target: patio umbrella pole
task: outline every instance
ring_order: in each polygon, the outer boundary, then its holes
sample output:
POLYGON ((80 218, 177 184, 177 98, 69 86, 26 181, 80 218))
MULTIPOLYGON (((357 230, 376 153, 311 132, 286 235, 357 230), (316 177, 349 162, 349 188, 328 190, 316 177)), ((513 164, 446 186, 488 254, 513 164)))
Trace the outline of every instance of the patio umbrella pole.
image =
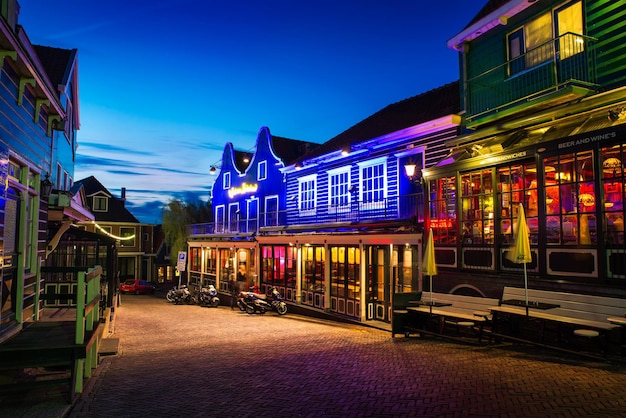
POLYGON ((429 275, 430 281, 430 292, 431 296, 430 303, 430 312, 432 315, 432 308, 434 303, 432 293, 433 293, 432 280, 432 275, 429 275))
POLYGON ((524 275, 525 295, 525 300, 526 314, 528 318, 528 308, 529 310, 528 303, 528 293, 527 276, 527 272, 526 263, 523 263, 524 269, 524 275))

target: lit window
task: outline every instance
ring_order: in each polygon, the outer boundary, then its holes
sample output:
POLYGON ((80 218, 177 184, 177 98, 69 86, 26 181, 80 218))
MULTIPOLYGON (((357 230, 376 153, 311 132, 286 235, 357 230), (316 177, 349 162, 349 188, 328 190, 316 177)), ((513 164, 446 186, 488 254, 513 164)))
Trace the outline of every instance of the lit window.
POLYGON ((579 1, 564 7, 544 14, 528 22, 523 26, 508 34, 507 41, 508 46, 509 74, 513 75, 546 62, 553 60, 555 56, 562 60, 584 51, 583 35, 582 5, 579 1), (553 33, 558 37, 553 41, 553 33))

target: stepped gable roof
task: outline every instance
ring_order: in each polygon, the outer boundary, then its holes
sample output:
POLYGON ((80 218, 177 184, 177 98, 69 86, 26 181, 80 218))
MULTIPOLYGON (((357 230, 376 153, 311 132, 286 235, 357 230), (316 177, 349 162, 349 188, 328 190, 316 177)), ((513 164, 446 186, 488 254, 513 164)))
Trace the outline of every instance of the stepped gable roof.
POLYGON ((321 145, 314 150, 301 157, 299 161, 339 150, 359 142, 377 137, 442 117, 460 112, 460 95, 459 82, 455 81, 426 92, 387 106, 321 145))
MULTIPOLYGON (((93 211, 93 208, 90 207, 96 221, 128 223, 140 223, 130 211, 125 207, 124 200, 113 196, 93 175, 84 179, 79 180, 75 182, 83 185, 87 197, 91 197, 100 194, 109 198, 108 205, 108 212, 103 212, 93 211)), ((92 199, 88 199, 88 205, 92 204, 92 199)))
POLYGON ((71 63, 77 50, 73 50, 37 45, 33 45, 33 47, 50 80, 53 84, 55 88, 67 82, 68 71, 71 67, 71 63))
POLYGON ((287 165, 289 165, 295 161, 300 157, 314 150, 320 146, 320 144, 316 143, 272 135, 272 148, 280 159, 287 165))

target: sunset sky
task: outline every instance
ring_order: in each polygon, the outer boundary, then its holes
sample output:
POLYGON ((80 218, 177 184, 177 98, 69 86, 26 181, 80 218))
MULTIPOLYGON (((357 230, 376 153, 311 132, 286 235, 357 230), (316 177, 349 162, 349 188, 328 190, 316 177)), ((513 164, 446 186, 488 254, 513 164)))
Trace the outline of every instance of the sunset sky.
POLYGON ((214 176, 209 175, 210 166, 218 164, 225 143, 232 142, 236 149, 252 151, 259 128, 266 125, 274 135, 315 142, 326 141, 388 105, 459 79, 458 54, 447 48, 446 41, 462 30, 487 1, 461 0, 441 2, 398 0, 323 0, 298 2, 283 0, 250 1, 172 0, 22 0, 19 21, 34 44, 79 50, 80 126, 75 181, 92 175, 118 197, 123 186, 127 189, 127 206, 141 222, 160 223, 161 209, 170 198, 207 200, 214 176))

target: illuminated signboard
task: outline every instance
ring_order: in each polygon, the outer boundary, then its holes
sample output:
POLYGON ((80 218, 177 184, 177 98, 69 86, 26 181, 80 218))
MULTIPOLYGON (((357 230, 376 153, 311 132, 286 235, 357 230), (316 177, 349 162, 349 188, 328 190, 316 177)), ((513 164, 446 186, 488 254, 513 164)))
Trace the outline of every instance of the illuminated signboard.
POLYGON ((256 184, 252 184, 244 183, 239 187, 233 187, 229 189, 228 194, 229 197, 232 198, 236 196, 245 194, 254 193, 258 190, 258 185, 256 184))
POLYGON ((432 228, 449 228, 447 229, 453 228, 453 220, 449 219, 431 219, 430 223, 432 228))

